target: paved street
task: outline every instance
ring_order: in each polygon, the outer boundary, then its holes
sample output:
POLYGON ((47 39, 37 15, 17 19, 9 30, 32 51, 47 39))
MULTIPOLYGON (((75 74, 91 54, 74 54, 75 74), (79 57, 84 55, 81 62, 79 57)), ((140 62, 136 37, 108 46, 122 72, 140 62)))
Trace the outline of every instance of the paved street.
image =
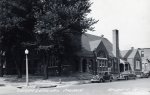
POLYGON ((150 78, 143 78, 145 79, 140 79, 124 81, 119 81, 104 83, 92 83, 90 84, 74 85, 64 87, 48 88, 34 89, 30 88, 26 89, 22 89, 7 87, 9 88, 4 87, 0 87, 0 91, 7 91, 7 93, 3 93, 0 95, 150 95, 150 78))

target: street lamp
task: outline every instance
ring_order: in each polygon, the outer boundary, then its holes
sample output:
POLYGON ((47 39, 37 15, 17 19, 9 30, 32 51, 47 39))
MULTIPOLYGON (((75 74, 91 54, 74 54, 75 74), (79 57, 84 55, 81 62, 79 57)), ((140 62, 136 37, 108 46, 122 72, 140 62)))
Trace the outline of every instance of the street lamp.
POLYGON ((147 63, 145 63, 145 71, 147 71, 147 63))
POLYGON ((26 60, 26 86, 30 85, 29 84, 29 80, 28 73, 28 57, 27 56, 29 53, 28 49, 25 50, 26 60))

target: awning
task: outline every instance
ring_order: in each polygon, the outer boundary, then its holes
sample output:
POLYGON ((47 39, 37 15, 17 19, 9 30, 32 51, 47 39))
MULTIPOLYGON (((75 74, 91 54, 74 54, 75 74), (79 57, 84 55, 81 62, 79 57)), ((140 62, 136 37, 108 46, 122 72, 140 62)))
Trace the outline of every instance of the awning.
POLYGON ((129 64, 127 61, 120 59, 120 64, 129 64))

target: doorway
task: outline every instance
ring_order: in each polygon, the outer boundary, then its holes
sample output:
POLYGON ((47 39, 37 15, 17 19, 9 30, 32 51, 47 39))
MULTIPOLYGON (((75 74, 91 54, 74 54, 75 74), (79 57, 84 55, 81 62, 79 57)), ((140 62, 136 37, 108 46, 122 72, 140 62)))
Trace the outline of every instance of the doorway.
POLYGON ((85 72, 87 71, 87 60, 85 59, 83 59, 82 64, 82 71, 85 72))
POLYGON ((119 64, 120 68, 120 72, 124 72, 124 64, 119 64))

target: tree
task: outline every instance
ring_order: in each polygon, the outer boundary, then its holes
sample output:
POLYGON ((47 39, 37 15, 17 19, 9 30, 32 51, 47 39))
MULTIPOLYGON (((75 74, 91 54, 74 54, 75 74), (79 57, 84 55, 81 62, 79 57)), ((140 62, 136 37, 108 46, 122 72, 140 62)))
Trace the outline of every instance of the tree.
MULTIPOLYGON (((80 38, 82 34, 88 30, 89 30, 93 31, 94 27, 91 26, 97 22, 92 18, 87 18, 88 13, 90 13, 90 8, 91 4, 89 0, 1 0, 0 3, 0 42, 0 48, 2 51, 6 51, 6 57, 7 61, 15 62, 13 63, 16 64, 16 68, 18 73, 18 77, 21 77, 22 73, 21 74, 21 69, 23 61, 24 53, 24 49, 28 46, 30 47, 33 42, 38 48, 37 50, 39 50, 41 55, 43 55, 44 73, 44 77, 48 79, 47 69, 49 61, 49 60, 48 56, 53 55, 59 59, 59 63, 58 65, 59 71, 59 75, 61 75, 62 65, 62 61, 69 59, 72 60, 72 59, 77 51, 80 50, 80 38), (77 38, 79 41, 79 44, 77 41, 75 45, 72 43, 74 43, 77 38)), ((67 63, 71 63, 70 61, 67 63)))
MULTIPOLYGON (((77 39, 73 39, 71 38, 73 37, 77 38, 82 36, 80 35, 88 30, 94 31, 92 30, 95 29, 91 26, 96 23, 96 22, 98 22, 91 18, 87 18, 88 13, 90 13, 91 9, 90 11, 91 2, 90 4, 89 0, 41 0, 41 6, 42 6, 39 10, 35 11, 37 22, 35 26, 35 30, 39 32, 36 33, 41 34, 45 34, 45 37, 48 37, 49 43, 48 45, 54 45, 55 50, 57 50, 56 54, 59 58, 60 59, 58 67, 60 68, 59 71, 61 73, 62 56, 66 56, 67 59, 64 60, 68 60, 69 57, 73 58, 75 53, 76 52, 81 49, 80 44, 79 46, 77 42, 76 45, 76 46, 72 44, 74 42, 72 41, 77 39), (56 47, 57 45, 57 49, 56 47), (61 52, 62 51, 64 52, 61 52)), ((47 43, 43 44, 43 45, 47 46, 47 43)), ((80 41, 79 43, 81 43, 80 41)), ((68 63, 70 63, 69 61, 68 63)))
POLYGON ((11 64, 13 62, 16 66, 16 68, 18 73, 18 77, 22 77, 21 69, 22 67, 24 53, 24 49, 22 43, 31 42, 35 41, 34 40, 34 34, 33 29, 34 31, 34 24, 36 20, 34 19, 33 10, 32 12, 33 7, 36 2, 32 0, 1 0, 0 3, 0 13, 1 11, 0 18, 0 30, 1 46, 0 46, 2 51, 6 51, 6 58, 8 63, 10 60, 11 64))

